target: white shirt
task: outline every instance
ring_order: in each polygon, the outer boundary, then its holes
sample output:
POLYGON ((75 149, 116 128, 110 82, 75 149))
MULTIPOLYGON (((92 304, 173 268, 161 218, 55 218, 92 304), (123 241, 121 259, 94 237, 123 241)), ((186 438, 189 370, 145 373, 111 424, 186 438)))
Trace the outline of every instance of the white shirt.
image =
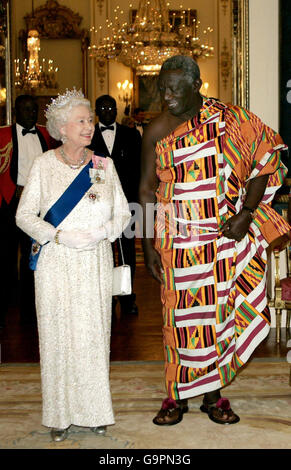
POLYGON ((141 136, 143 136, 143 127, 141 123, 135 123, 135 126, 138 131, 139 131, 141 136))
POLYGON ((114 128, 114 130, 106 130, 102 132, 101 131, 101 127, 109 127, 107 126, 106 126, 100 122, 99 121, 99 125, 100 131, 107 147, 110 154, 111 155, 114 144, 116 132, 116 123, 115 121, 112 125, 114 128))
MULTIPOLYGON (((18 167, 17 184, 21 186, 25 186, 31 168, 34 160, 37 156, 41 155, 43 152, 39 138, 37 134, 33 134, 29 133, 24 136, 22 134, 22 130, 24 129, 20 124, 16 124, 17 135, 18 145, 18 167)), ((31 130, 35 130, 34 126, 31 130)))

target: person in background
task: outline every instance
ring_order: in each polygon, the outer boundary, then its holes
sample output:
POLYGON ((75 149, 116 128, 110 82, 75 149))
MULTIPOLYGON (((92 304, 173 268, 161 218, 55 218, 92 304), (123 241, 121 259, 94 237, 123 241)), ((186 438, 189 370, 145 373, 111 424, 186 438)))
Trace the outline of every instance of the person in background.
MULTIPOLYGON (((114 162, 125 195, 129 203, 136 203, 138 200, 138 191, 140 176, 140 167, 141 137, 139 132, 135 129, 120 124, 116 122, 117 108, 115 99, 109 95, 103 95, 97 98, 95 105, 95 112, 100 121, 95 126, 95 130, 91 144, 89 147, 98 155, 110 156, 114 162)), ((134 289, 134 278, 136 266, 136 260, 135 237, 128 237, 123 234, 121 241, 125 264, 130 265, 131 269, 132 288, 134 289)), ((136 295, 132 289, 132 294, 127 296, 120 296, 119 300, 122 314, 138 314, 138 308, 136 304, 136 295)), ((121 264, 120 245, 116 244, 119 260, 121 264)), ((134 225, 130 228, 134 232, 134 225)), ((113 310, 115 307, 115 303, 113 303, 113 310)))
POLYGON ((73 89, 55 98, 47 109, 47 128, 51 136, 63 143, 59 148, 47 152, 35 159, 17 209, 16 220, 18 227, 34 239, 31 260, 31 265, 35 273, 35 292, 40 351, 41 378, 43 405, 43 425, 51 428, 51 438, 58 442, 66 439, 70 425, 89 427, 97 434, 105 434, 106 426, 114 424, 109 378, 113 260, 111 244, 129 223, 130 212, 117 174, 112 159, 95 156, 87 147, 90 143, 94 132, 93 115, 89 102, 80 91, 73 89))
POLYGON ((133 116, 135 128, 140 132, 141 136, 143 135, 143 131, 145 126, 144 119, 145 121, 145 114, 143 109, 141 108, 135 108, 134 111, 133 116))
POLYGON ((29 95, 19 95, 15 101, 15 111, 16 123, 11 126, 0 127, 0 223, 1 227, 0 234, 0 254, 1 278, 0 291, 1 303, 0 326, 4 326, 5 318, 8 308, 15 297, 19 293, 20 316, 23 323, 29 323, 35 320, 34 289, 33 276, 28 267, 28 262, 31 245, 29 237, 16 227, 15 220, 15 214, 18 202, 35 157, 58 145, 49 135, 45 126, 37 125, 38 113, 38 107, 36 99, 29 95), (20 250, 19 274, 18 271, 18 254, 20 250), (19 283, 19 292, 15 289, 19 283))
POLYGON ((249 358, 256 347, 270 332, 270 316, 266 293, 266 248, 274 240, 290 231, 290 225, 270 207, 274 194, 282 183, 287 170, 280 160, 280 152, 287 149, 279 135, 267 126, 254 114, 238 106, 227 105, 214 98, 208 98, 199 94, 202 83, 198 64, 190 57, 174 56, 163 63, 159 77, 159 90, 167 109, 147 126, 143 136, 140 200, 146 213, 147 204, 158 202, 155 249, 150 239, 142 238, 146 265, 154 277, 162 284, 161 297, 163 308, 163 330, 167 397, 153 422, 160 426, 178 424, 188 410, 188 398, 204 395, 201 410, 214 422, 224 425, 237 423, 240 418, 231 408, 229 400, 220 394, 220 389, 229 384, 249 358))
POLYGON ((125 126, 127 126, 131 128, 134 128, 135 127, 135 123, 134 119, 130 116, 124 116, 121 121, 121 124, 125 126))

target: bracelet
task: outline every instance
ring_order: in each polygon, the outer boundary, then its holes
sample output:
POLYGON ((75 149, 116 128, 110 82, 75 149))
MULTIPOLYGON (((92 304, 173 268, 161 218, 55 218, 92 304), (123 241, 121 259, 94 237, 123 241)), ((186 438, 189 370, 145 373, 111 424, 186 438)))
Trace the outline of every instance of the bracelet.
POLYGON ((61 243, 59 241, 59 235, 61 231, 60 229, 58 230, 57 231, 54 238, 55 243, 57 244, 61 243))

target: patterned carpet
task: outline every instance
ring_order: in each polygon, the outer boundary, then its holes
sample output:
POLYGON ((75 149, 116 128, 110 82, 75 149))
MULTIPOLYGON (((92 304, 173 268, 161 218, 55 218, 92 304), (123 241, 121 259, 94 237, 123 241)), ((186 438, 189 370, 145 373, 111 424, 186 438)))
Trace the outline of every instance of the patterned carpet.
POLYGON ((39 368, 38 364, 30 365, 0 365, 0 449, 226 449, 291 449, 291 389, 289 383, 289 372, 290 364, 284 361, 267 361, 256 359, 247 366, 223 393, 230 399, 233 408, 241 417, 240 423, 230 426, 221 426, 210 421, 206 415, 200 412, 201 397, 194 398, 189 402, 190 408, 189 413, 185 414, 182 422, 173 427, 159 427, 152 424, 152 419, 159 408, 164 397, 163 366, 162 362, 114 362, 111 367, 111 382, 116 424, 109 428, 105 437, 96 436, 87 428, 70 427, 69 438, 61 443, 50 442, 49 430, 41 425, 41 401, 39 368))

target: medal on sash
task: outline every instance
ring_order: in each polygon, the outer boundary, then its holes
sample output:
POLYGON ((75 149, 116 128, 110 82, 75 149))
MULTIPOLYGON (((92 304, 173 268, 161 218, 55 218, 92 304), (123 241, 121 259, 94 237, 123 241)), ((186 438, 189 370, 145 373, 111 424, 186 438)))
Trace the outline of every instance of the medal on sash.
POLYGON ((105 172, 107 164, 106 158, 95 155, 94 154, 92 158, 93 164, 93 168, 90 168, 89 173, 91 181, 92 184, 96 183, 100 184, 104 184, 105 182, 105 172))
POLYGON ((92 184, 96 183, 103 184, 105 183, 105 172, 104 167, 101 161, 100 161, 97 166, 97 168, 90 168, 89 173, 91 181, 92 184))

